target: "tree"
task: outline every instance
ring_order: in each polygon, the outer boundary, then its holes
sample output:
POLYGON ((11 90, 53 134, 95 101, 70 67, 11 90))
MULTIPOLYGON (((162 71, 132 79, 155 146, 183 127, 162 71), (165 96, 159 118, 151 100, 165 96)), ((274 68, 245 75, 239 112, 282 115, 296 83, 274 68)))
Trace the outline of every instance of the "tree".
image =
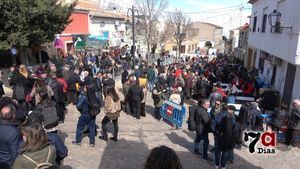
POLYGON ((68 5, 63 5, 57 0, 0 0, 0 50, 6 50, 14 47, 20 50, 24 50, 31 47, 38 47, 44 43, 53 41, 55 37, 55 34, 59 34, 64 30, 66 25, 70 23, 70 17, 75 5, 76 5, 76 1, 68 5))
POLYGON ((162 11, 166 8, 168 4, 168 0, 136 0, 136 3, 141 16, 142 16, 141 23, 139 29, 144 31, 139 32, 143 35, 146 42, 147 48, 147 52, 148 54, 147 59, 149 62, 149 56, 150 50, 153 46, 157 46, 157 42, 159 41, 159 33, 158 35, 157 25, 159 17, 162 16, 162 11))
POLYGON ((192 27, 191 20, 180 11, 174 11, 176 12, 169 13, 168 16, 166 23, 166 34, 170 34, 170 37, 176 42, 177 48, 177 56, 175 57, 178 57, 178 52, 180 57, 181 47, 182 43, 186 40, 189 35, 192 34, 192 27))

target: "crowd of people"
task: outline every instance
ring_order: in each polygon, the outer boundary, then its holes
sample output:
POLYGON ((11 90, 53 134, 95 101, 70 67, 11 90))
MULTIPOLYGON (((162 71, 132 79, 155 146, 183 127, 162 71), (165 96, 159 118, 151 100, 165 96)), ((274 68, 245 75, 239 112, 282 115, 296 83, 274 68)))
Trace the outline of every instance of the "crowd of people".
POLYGON ((272 90, 264 88, 266 84, 260 83, 258 71, 254 67, 250 70, 246 69, 242 64, 236 64, 230 63, 226 56, 220 56, 209 61, 207 58, 196 57, 183 60, 176 60, 171 64, 162 65, 162 60, 158 59, 157 63, 149 66, 142 64, 134 69, 133 73, 129 74, 127 70, 123 72, 122 77, 124 100, 123 107, 139 119, 140 112, 145 112, 143 104, 143 90, 148 89, 151 93, 155 108, 154 113, 157 120, 161 120, 162 106, 165 100, 168 100, 179 105, 191 104, 193 100, 197 102, 197 106, 191 106, 190 111, 190 116, 188 121, 190 131, 196 131, 196 137, 194 145, 194 150, 195 154, 201 154, 203 158, 208 161, 213 161, 208 155, 209 133, 212 133, 214 137, 214 147, 211 151, 215 151, 214 158, 214 162, 215 168, 226 168, 226 163, 234 163, 234 148, 241 148, 243 141, 243 131, 264 131, 264 116, 261 114, 266 114, 271 110, 268 116, 270 120, 266 125, 271 127, 277 134, 281 131, 285 131, 285 143, 288 145, 297 146, 297 142, 299 142, 300 108, 299 100, 294 100, 292 106, 292 111, 288 111, 288 107, 285 103, 279 104, 276 103, 276 96, 272 90), (239 111, 235 104, 230 104, 236 96, 240 96, 252 99, 252 101, 243 102, 239 111), (203 151, 200 153, 199 146, 203 139, 203 151), (226 84, 224 89, 223 84, 226 84), (147 84, 145 82, 146 78, 147 84))
MULTIPOLYGON (((230 97, 240 95, 250 97, 261 98, 260 85, 257 79, 258 73, 256 69, 248 70, 243 66, 238 64, 234 65, 228 63, 228 58, 221 56, 210 61, 206 58, 199 57, 187 58, 164 64, 162 60, 158 59, 156 64, 149 65, 144 62, 139 63, 132 71, 129 67, 130 64, 115 57, 110 57, 107 53, 100 57, 90 54, 81 55, 68 55, 63 59, 56 57, 47 63, 34 69, 30 69, 24 65, 12 67, 8 76, 9 83, 13 90, 12 98, 5 96, 4 90, 0 88, 0 112, 0 168, 7 169, 11 168, 16 169, 24 168, 29 169, 42 166, 49 167, 59 166, 64 158, 68 156, 68 149, 57 134, 57 125, 64 123, 67 104, 73 104, 80 113, 76 129, 76 135, 72 144, 81 145, 84 132, 88 133, 90 147, 94 147, 97 133, 96 124, 96 117, 102 110, 105 114, 101 124, 101 132, 99 139, 108 141, 107 124, 112 121, 114 128, 113 136, 109 138, 117 143, 119 130, 118 119, 122 110, 138 119, 147 115, 145 109, 147 94, 150 93, 154 103, 154 112, 156 120, 161 120, 162 105, 166 99, 179 105, 192 104, 194 99, 199 105, 190 110, 189 129, 196 132, 194 152, 200 154, 199 147, 200 141, 204 140, 202 158, 209 161, 213 160, 208 155, 209 133, 213 133, 214 139, 215 164, 216 168, 225 168, 228 161, 234 162, 234 155, 233 151, 237 143, 241 145, 241 135, 235 134, 245 130, 263 130, 262 112, 257 102, 250 102, 243 105, 238 116, 235 115, 236 107, 226 104, 230 97), (113 75, 114 71, 119 65, 124 70, 121 76, 123 101, 116 90, 116 83, 113 75), (226 89, 222 88, 223 83, 229 84, 226 89)), ((284 125, 288 126, 288 136, 286 140, 287 144, 295 145, 296 137, 300 130, 300 101, 295 99, 293 112, 288 114, 287 107, 279 107, 273 114, 272 128, 278 132, 284 125)), ((180 162, 174 151, 166 147, 160 147, 152 151, 145 165, 146 169, 160 167, 163 158, 170 162, 171 168, 182 169, 180 162), (167 151, 173 158, 165 157, 167 151), (157 159, 160 155, 162 159, 157 159)))

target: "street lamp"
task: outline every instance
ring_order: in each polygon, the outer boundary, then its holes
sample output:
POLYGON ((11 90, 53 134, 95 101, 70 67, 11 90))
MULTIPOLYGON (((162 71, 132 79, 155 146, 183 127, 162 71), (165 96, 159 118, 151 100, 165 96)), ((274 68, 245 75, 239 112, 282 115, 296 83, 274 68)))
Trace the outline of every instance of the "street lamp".
POLYGON ((132 18, 132 22, 131 24, 129 20, 126 21, 126 25, 131 25, 132 27, 132 40, 133 40, 132 44, 132 48, 131 52, 133 60, 133 69, 135 66, 135 52, 136 48, 135 43, 135 25, 138 24, 139 20, 139 18, 136 24, 135 21, 136 17, 138 17, 139 15, 139 14, 138 10, 134 8, 134 6, 131 7, 133 8, 129 8, 127 12, 127 17, 130 17, 130 14, 132 18), (136 15, 134 14, 137 14, 137 16, 136 15))
POLYGON ((292 27, 282 27, 281 24, 281 18, 282 14, 276 10, 273 10, 273 12, 269 14, 268 19, 269 19, 269 23, 271 27, 271 31, 272 33, 274 29, 274 32, 279 33, 281 32, 282 28, 287 28, 292 30, 292 27))

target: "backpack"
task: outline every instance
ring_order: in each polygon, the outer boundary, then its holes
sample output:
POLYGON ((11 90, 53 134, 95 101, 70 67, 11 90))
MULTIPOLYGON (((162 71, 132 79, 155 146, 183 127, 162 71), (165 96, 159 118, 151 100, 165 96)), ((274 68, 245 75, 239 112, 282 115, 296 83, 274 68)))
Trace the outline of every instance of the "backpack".
POLYGON ((91 116, 95 117, 96 116, 100 113, 100 109, 102 105, 100 95, 96 89, 93 96, 89 96, 88 94, 88 96, 90 111, 89 111, 91 116), (93 102, 90 101, 93 100, 89 97, 94 97, 95 99, 95 101, 93 102))
POLYGON ((22 156, 30 161, 36 165, 35 169, 50 169, 48 168, 53 167, 53 164, 49 163, 49 160, 51 152, 50 146, 49 145, 48 152, 48 153, 46 161, 41 163, 38 163, 34 160, 28 156, 24 154, 22 154, 22 156))
POLYGON ((54 127, 56 127, 58 124, 59 119, 57 115, 57 111, 55 105, 45 105, 47 106, 43 106, 42 111, 43 112, 41 112, 44 117, 45 121, 44 122, 44 126, 46 129, 54 127))
POLYGON ((263 117, 260 116, 260 112, 257 110, 255 114, 255 118, 254 116, 255 120, 255 122, 253 128, 253 130, 262 131, 263 131, 263 117))
POLYGON ((189 109, 189 116, 187 121, 188 125, 188 130, 191 131, 196 131, 196 125, 194 117, 195 112, 197 108, 198 107, 192 106, 190 106, 189 109))
POLYGON ((15 87, 16 99, 19 101, 24 101, 26 97, 25 90, 24 86, 20 84, 17 84, 15 87))

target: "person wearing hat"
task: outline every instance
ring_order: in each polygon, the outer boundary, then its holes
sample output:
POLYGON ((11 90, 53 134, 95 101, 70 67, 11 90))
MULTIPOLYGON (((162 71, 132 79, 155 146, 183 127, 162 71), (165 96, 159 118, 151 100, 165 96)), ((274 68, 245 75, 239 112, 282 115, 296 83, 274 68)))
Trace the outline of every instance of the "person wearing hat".
POLYGON ((236 141, 234 135, 234 130, 235 132, 238 128, 236 121, 235 115, 234 113, 236 110, 235 106, 231 105, 227 106, 227 110, 223 112, 216 115, 215 119, 212 123, 212 130, 214 135, 215 145, 215 159, 214 164, 216 169, 217 168, 225 169, 226 165, 229 155, 233 156, 233 150, 235 146, 236 141))
POLYGON ((263 118, 262 118, 260 110, 256 109, 258 108, 258 103, 256 102, 249 102, 248 104, 247 102, 249 109, 249 113, 248 118, 246 124, 248 128, 248 129, 256 131, 263 131, 263 118))
POLYGON ((171 101, 179 105, 180 103, 181 105, 181 100, 182 102, 180 93, 182 90, 182 88, 180 87, 176 88, 175 88, 172 93, 170 97, 170 101, 171 101))

